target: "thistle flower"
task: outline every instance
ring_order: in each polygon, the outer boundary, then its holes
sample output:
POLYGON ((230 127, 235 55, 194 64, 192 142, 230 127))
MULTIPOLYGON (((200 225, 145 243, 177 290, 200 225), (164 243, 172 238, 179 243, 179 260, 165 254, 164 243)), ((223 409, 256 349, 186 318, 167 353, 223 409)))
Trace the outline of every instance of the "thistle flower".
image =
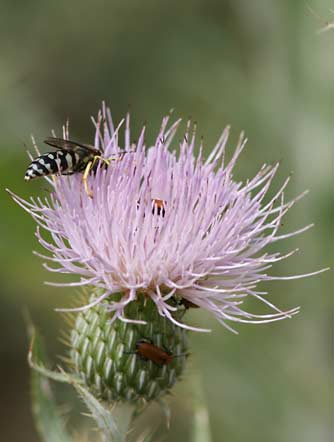
MULTIPOLYGON (((76 315, 72 325, 68 344, 70 348, 70 357, 69 364, 73 372, 77 374, 89 388, 94 395, 108 402, 120 401, 134 403, 151 401, 163 397, 184 374, 188 352, 187 330, 177 326, 167 318, 160 316, 152 301, 142 295, 137 301, 131 303, 125 307, 125 312, 128 318, 134 322, 110 321, 110 315, 103 305, 96 305, 87 310, 76 315)), ((182 318, 183 311, 174 312, 176 318, 182 318)))
MULTIPOLYGON (((47 179, 52 187, 50 197, 25 200, 12 193, 13 199, 28 212, 38 224, 36 235, 40 244, 49 252, 50 256, 37 255, 54 263, 56 267, 43 264, 51 272, 74 274, 81 278, 76 282, 48 284, 64 286, 92 286, 100 292, 87 304, 72 310, 82 312, 101 304, 113 319, 143 323, 143 319, 127 318, 126 307, 143 295, 153 301, 160 315, 187 329, 202 330, 182 323, 175 313, 183 302, 208 310, 226 327, 232 330, 228 322, 266 323, 290 317, 299 311, 297 307, 284 312, 267 300, 267 293, 256 289, 261 281, 298 278, 318 273, 324 270, 303 275, 280 277, 267 274, 273 263, 293 255, 294 251, 284 255, 264 251, 268 245, 306 231, 310 225, 288 234, 279 235, 278 231, 284 215, 302 195, 286 203, 284 196, 289 177, 269 201, 265 199, 279 165, 264 165, 253 178, 244 183, 233 180, 233 170, 246 141, 242 134, 230 161, 225 162, 225 150, 229 134, 228 126, 209 155, 205 160, 202 141, 198 153, 195 157, 196 128, 189 121, 178 150, 170 150, 180 119, 168 127, 169 117, 164 118, 154 145, 150 147, 145 146, 143 129, 136 143, 130 144, 130 116, 126 116, 124 148, 119 147, 119 133, 123 120, 115 129, 109 110, 104 105, 95 122, 95 148, 102 150, 104 159, 113 159, 108 167, 101 166, 87 178, 92 199, 84 191, 81 173, 47 179), (272 309, 272 313, 260 315, 243 310, 243 301, 247 296, 254 297, 272 309), (51 234, 50 240, 43 237, 41 227, 51 234)), ((63 128, 63 137, 69 139, 68 127, 63 128)))

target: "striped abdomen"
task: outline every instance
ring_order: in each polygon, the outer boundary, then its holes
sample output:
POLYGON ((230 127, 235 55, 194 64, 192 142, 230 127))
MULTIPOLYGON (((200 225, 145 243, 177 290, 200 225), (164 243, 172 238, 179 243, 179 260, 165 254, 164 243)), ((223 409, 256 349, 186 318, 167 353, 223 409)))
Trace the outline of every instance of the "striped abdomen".
POLYGON ((85 167, 80 156, 77 152, 61 150, 57 150, 57 151, 44 154, 34 159, 26 171, 24 179, 27 181, 35 178, 44 176, 52 174, 71 174, 77 171, 81 171, 85 167))

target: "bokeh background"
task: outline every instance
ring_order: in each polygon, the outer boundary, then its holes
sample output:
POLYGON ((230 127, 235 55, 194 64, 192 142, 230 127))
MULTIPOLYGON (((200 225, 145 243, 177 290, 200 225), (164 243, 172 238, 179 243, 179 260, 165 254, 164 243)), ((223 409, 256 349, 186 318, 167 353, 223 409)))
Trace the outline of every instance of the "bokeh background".
MULTIPOLYGON (((279 275, 302 273, 333 265, 333 221, 334 31, 316 34, 323 23, 310 11, 309 6, 326 20, 331 20, 332 0, 266 0, 168 0, 51 1, 31 0, 24 2, 0 0, 0 98, 1 262, 1 368, 0 437, 2 441, 38 441, 30 413, 29 372, 26 361, 27 343, 23 311, 27 309, 47 340, 49 352, 54 362, 66 350, 58 340, 59 329, 66 326, 53 308, 70 304, 71 290, 43 286, 43 281, 51 278, 31 251, 38 248, 34 233, 34 222, 3 192, 6 186, 23 196, 46 194, 44 181, 25 183, 23 178, 28 162, 25 152, 33 132, 39 142, 54 129, 60 133, 61 124, 69 117, 73 138, 89 142, 94 134, 89 115, 95 115, 102 100, 107 100, 117 123, 130 107, 134 139, 144 122, 148 122, 148 142, 153 139, 163 116, 173 107, 175 117, 196 119, 208 153, 225 125, 232 124, 231 150, 240 131, 244 129, 250 141, 239 162, 235 177, 242 179, 252 176, 263 163, 281 160, 276 186, 292 171, 294 176, 286 194, 292 197, 306 189, 311 191, 287 216, 282 231, 289 231, 313 221, 316 227, 302 235, 277 245, 283 252, 300 246, 300 253, 277 266, 272 273, 279 275)), ((271 300, 283 307, 302 306, 301 313, 292 320, 261 326, 240 325, 237 337, 217 324, 206 314, 197 311, 188 321, 212 327, 213 333, 192 335, 192 368, 197 367, 201 375, 209 411, 213 442, 331 441, 331 414, 333 355, 333 322, 332 309, 333 271, 305 280, 272 282, 262 287, 272 292, 271 300)), ((191 441, 191 409, 185 380, 176 390, 171 400, 173 411, 172 429, 165 437, 164 441, 191 441)), ((59 391, 59 401, 64 402, 71 393, 59 391)), ((155 420, 163 420, 157 408, 152 411, 155 420)))

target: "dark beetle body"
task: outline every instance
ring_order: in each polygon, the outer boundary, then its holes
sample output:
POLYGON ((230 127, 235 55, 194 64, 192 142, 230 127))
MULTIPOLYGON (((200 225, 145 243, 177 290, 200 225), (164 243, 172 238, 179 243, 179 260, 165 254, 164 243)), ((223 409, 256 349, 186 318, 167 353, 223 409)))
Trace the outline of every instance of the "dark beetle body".
POLYGON ((153 344, 150 340, 146 339, 140 339, 136 344, 136 352, 142 359, 149 360, 160 366, 170 364, 173 359, 173 355, 161 348, 153 344))
POLYGON ((32 161, 27 170, 24 179, 28 181, 35 178, 54 174, 69 175, 78 172, 84 171, 88 163, 94 160, 95 156, 100 156, 101 152, 92 146, 83 144, 76 142, 59 138, 48 138, 44 142, 58 149, 57 151, 45 153, 32 161))

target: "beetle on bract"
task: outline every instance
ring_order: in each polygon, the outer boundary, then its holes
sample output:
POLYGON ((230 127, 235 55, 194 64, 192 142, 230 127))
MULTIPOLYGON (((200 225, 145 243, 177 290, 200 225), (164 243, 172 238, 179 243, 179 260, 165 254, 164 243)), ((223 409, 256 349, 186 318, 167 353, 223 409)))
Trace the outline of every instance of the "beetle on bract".
POLYGON ((153 344, 151 340, 143 338, 137 341, 135 354, 139 355, 142 359, 146 360, 150 360, 154 363, 161 366, 170 364, 175 356, 166 350, 153 344))
POLYGON ((78 172, 83 172, 83 181, 85 190, 88 196, 93 197, 92 193, 88 189, 87 179, 90 172, 96 169, 99 160, 108 166, 111 161, 119 158, 103 158, 101 150, 97 149, 93 146, 87 144, 83 144, 75 141, 67 140, 61 138, 49 137, 44 142, 49 145, 58 149, 53 152, 48 152, 39 156, 32 161, 27 170, 24 179, 28 181, 34 178, 57 174, 62 175, 71 175, 78 172))

